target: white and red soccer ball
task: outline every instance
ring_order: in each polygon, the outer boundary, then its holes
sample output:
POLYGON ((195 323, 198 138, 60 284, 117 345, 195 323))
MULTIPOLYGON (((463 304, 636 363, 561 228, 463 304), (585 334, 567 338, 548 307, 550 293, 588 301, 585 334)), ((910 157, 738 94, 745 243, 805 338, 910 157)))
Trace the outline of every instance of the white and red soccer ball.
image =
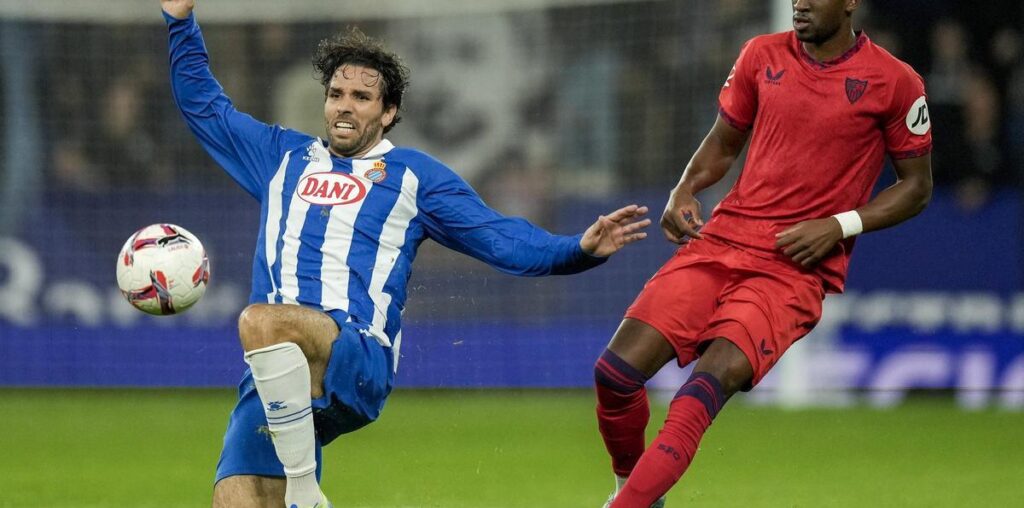
POLYGON ((123 295, 136 308, 153 315, 167 315, 183 312, 198 302, 205 292, 209 281, 210 274, 208 258, 198 238, 184 228, 171 224, 155 224, 143 228, 132 235, 123 246, 117 260, 116 274, 118 285, 123 295))

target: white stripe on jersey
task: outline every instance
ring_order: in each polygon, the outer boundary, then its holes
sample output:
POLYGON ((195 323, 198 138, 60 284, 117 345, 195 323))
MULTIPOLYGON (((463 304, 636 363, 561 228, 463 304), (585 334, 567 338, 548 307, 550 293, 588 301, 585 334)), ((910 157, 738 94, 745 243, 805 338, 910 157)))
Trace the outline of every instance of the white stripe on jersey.
POLYGON ((370 330, 377 336, 386 338, 385 330, 387 322, 387 312, 391 304, 392 296, 383 291, 385 284, 390 276, 401 252, 410 222, 418 213, 417 205, 418 177, 408 168, 404 173, 400 195, 385 222, 381 234, 372 276, 368 289, 369 295, 374 305, 374 315, 370 330))
POLYGON ((272 290, 267 296, 267 303, 274 303, 277 290, 273 269, 277 256, 276 244, 278 240, 280 225, 283 186, 287 167, 290 160, 291 152, 285 154, 280 165, 270 182, 268 198, 268 210, 265 228, 265 252, 270 283, 272 290))
POLYGON ((402 331, 400 328, 396 334, 396 337, 392 346, 393 368, 393 372, 397 372, 398 365, 400 357, 400 350, 402 335, 402 331))
MULTIPOLYGON (((355 203, 332 207, 328 224, 324 234, 324 241, 321 249, 322 259, 320 278, 322 282, 321 306, 326 311, 338 309, 349 313, 349 290, 350 270, 348 259, 358 215, 367 199, 363 199, 355 203)), ((357 177, 361 172, 355 171, 355 164, 359 161, 353 160, 353 176, 357 177)), ((364 183, 372 185, 371 181, 360 178, 364 183)))
MULTIPOLYGON (((296 304, 299 291, 297 275, 298 259, 298 252, 301 246, 301 235, 310 203, 296 196, 292 196, 289 206, 283 238, 283 246, 281 252, 281 286, 279 291, 281 295, 283 303, 296 304)), ((310 174, 320 172, 331 172, 333 165, 329 152, 318 142, 313 142, 310 146, 314 149, 310 151, 311 160, 296 181, 297 186, 304 177, 310 174)))

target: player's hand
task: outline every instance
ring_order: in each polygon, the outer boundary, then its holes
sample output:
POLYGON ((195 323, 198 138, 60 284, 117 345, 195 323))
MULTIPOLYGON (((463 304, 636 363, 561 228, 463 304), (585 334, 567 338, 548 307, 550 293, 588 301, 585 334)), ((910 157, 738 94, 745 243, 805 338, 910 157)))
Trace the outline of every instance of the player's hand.
POLYGON ((828 255, 842 238, 842 229, 838 221, 832 217, 803 221, 777 234, 776 248, 780 249, 795 262, 807 267, 812 266, 828 255))
POLYGON ((660 226, 665 237, 670 241, 677 244, 682 244, 688 241, 690 237, 700 239, 699 229, 704 223, 701 217, 701 204, 691 193, 676 187, 672 192, 661 219, 660 226))
POLYGON ((195 0, 160 0, 161 9, 173 17, 179 19, 187 18, 194 8, 195 4, 195 0))
POLYGON ((590 255, 598 257, 607 257, 618 251, 626 245, 647 237, 647 233, 642 230, 652 223, 649 219, 641 219, 648 211, 647 207, 633 204, 619 209, 607 215, 599 216, 596 222, 585 231, 580 241, 581 248, 590 255))

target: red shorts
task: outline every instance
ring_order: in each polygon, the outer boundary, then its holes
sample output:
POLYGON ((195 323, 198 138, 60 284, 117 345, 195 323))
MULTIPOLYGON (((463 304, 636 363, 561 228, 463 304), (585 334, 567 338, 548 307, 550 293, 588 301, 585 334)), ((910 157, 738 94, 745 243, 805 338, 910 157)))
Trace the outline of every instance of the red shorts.
POLYGON ((819 322, 825 292, 821 278, 782 261, 756 255, 721 241, 706 236, 700 240, 692 240, 684 246, 652 277, 627 311, 625 317, 641 321, 657 329, 675 349, 680 366, 685 366, 697 357, 711 339, 724 338, 741 348, 753 368, 754 376, 749 389, 761 380, 790 346, 809 332, 819 322))

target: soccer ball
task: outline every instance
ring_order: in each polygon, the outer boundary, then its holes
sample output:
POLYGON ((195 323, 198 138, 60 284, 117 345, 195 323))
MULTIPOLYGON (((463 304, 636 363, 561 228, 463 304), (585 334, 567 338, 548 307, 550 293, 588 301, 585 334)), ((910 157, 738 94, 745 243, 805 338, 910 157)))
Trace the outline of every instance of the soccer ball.
POLYGON ((209 281, 210 273, 208 259, 204 249, 198 238, 182 227, 170 224, 155 224, 143 228, 136 232, 126 241, 117 259, 116 274, 118 285, 123 295, 134 307, 152 315, 167 315, 183 312, 198 302, 205 292, 209 281))

